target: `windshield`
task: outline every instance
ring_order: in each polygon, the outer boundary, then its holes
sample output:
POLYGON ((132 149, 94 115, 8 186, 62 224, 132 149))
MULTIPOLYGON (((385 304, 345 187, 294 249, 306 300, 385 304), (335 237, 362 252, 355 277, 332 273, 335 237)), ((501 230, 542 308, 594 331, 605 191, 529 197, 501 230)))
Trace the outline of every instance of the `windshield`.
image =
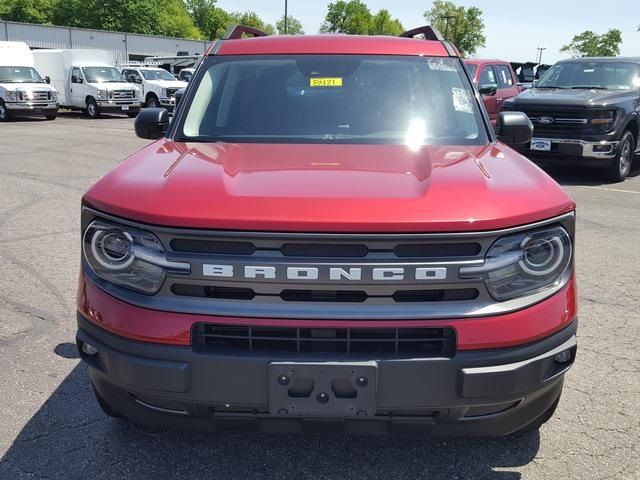
POLYGON ((44 83, 44 81, 35 69, 31 67, 22 67, 0 66, 0 83, 44 83))
POLYGON ((628 90, 640 86, 640 66, 634 63, 620 62, 588 62, 581 61, 577 62, 564 62, 556 64, 548 70, 536 86, 536 88, 594 89, 621 90, 628 90))
POLYGON ((478 107, 459 58, 435 57, 328 55, 273 56, 243 56, 210 58, 204 68, 186 117, 178 129, 178 136, 184 140, 289 143, 384 143, 420 145, 469 145, 486 144, 487 138, 478 107))
POLYGON ((478 68, 478 65, 477 64, 469 63, 465 63, 466 66, 469 72, 469 74, 471 78, 475 78, 476 73, 478 68))
POLYGON ((161 69, 155 69, 151 70, 141 70, 142 75, 145 80, 167 80, 172 81, 176 80, 170 73, 165 70, 161 69))
POLYGON ((125 81, 122 75, 116 68, 112 67, 84 67, 82 68, 86 81, 89 83, 104 83, 125 82, 125 81))

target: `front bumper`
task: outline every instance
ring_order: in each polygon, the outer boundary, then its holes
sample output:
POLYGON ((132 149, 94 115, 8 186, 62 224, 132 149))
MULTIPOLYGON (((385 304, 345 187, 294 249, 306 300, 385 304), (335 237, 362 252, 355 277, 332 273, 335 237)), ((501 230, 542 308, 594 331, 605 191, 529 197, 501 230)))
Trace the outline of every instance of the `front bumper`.
POLYGON ((140 111, 141 106, 139 100, 120 100, 116 101, 110 100, 112 101, 98 101, 97 104, 102 112, 136 112, 140 111))
POLYGON ((530 149, 530 144, 528 144, 519 151, 524 154, 535 159, 539 157, 555 159, 561 157, 568 158, 588 160, 598 164, 598 161, 609 161, 615 158, 618 152, 619 141, 607 140, 589 140, 570 138, 559 138, 535 137, 535 140, 551 142, 551 151, 535 151, 530 149))
POLYGON ((281 356, 197 353, 190 347, 159 345, 129 340, 112 334, 96 326, 78 314, 77 346, 88 343, 99 349, 97 355, 89 356, 79 348, 82 357, 90 366, 91 377, 98 393, 118 412, 136 423, 180 429, 213 430, 229 428, 268 432, 328 432, 380 434, 397 433, 416 433, 442 435, 499 436, 515 432, 544 414, 560 396, 564 375, 575 359, 577 320, 561 331, 543 340, 515 348, 459 352, 452 358, 399 359, 395 358, 346 358, 336 354, 281 356), (377 363, 377 387, 375 395, 375 415, 367 417, 293 417, 269 414, 269 364, 278 361, 309 362, 357 362, 372 360, 377 363), (558 364, 553 356, 568 349, 572 353, 568 362, 558 364))
POLYGON ((175 97, 172 97, 168 98, 159 98, 159 103, 161 107, 165 108, 170 111, 172 111, 175 109, 176 103, 175 97))
POLYGON ((54 101, 52 102, 5 102, 5 105, 8 111, 9 111, 13 114, 21 114, 19 113, 30 114, 45 113, 56 112, 58 109, 58 103, 54 101))

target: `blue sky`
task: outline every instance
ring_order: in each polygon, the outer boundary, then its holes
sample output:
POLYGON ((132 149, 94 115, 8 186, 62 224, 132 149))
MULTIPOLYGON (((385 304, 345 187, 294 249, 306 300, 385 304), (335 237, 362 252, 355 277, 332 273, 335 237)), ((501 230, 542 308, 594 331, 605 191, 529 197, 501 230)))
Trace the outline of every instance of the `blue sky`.
MULTIPOLYGON (((623 30, 622 55, 640 56, 640 33, 636 30, 640 22, 640 0, 537 0, 528 2, 519 0, 503 1, 478 0, 473 2, 454 0, 459 5, 479 7, 484 13, 487 41, 486 47, 478 52, 477 57, 499 58, 511 61, 535 61, 538 46, 547 48, 543 54, 543 63, 552 63, 568 55, 559 53, 561 46, 569 42, 574 35, 588 29, 603 33, 614 27, 623 30)), ((373 12, 383 8, 389 9, 393 15, 399 18, 407 28, 424 24, 422 13, 431 6, 431 1, 401 0, 394 2, 379 0, 364 0, 373 12)), ((301 21, 307 33, 316 33, 326 13, 329 0, 289 0, 289 13, 301 21)), ((234 11, 253 10, 270 23, 275 23, 283 14, 285 0, 218 0, 218 5, 225 9, 234 11)))

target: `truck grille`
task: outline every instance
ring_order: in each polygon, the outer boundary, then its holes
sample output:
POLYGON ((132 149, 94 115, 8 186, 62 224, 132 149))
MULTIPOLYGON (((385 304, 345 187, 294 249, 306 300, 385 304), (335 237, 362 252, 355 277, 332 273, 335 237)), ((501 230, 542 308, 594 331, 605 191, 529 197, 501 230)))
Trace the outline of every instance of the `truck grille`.
POLYGON ((250 352, 268 354, 330 353, 404 356, 421 358, 436 357, 451 357, 455 355, 456 343, 455 330, 449 327, 439 328, 308 328, 205 324, 195 324, 192 330, 192 344, 195 351, 206 353, 237 352, 250 352))
POLYGON ((40 91, 36 90, 31 92, 18 92, 18 97, 20 101, 46 101, 51 100, 51 92, 47 91, 40 91))
POLYGON ((594 128, 590 123, 592 116, 592 112, 587 109, 562 107, 552 108, 553 107, 535 108, 526 107, 518 109, 528 116, 534 126, 534 137, 544 135, 588 134, 593 132, 597 133, 597 128, 594 128))
POLYGON ((114 90, 110 92, 110 97, 114 99, 131 99, 135 97, 134 92, 133 90, 114 90))
POLYGON ((167 95, 167 97, 171 97, 175 95, 176 91, 180 89, 178 88, 168 88, 166 89, 167 95))

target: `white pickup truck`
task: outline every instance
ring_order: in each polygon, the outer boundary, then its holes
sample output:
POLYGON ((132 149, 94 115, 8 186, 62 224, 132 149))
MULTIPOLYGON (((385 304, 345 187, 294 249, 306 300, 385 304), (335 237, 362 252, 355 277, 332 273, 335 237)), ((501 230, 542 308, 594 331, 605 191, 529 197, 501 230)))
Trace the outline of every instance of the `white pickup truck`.
POLYGON ((13 116, 24 115, 44 115, 47 120, 54 120, 57 114, 58 106, 58 99, 56 90, 48 84, 48 78, 43 79, 34 66, 34 59, 32 53, 27 44, 20 42, 9 42, 1 41, 0 46, 0 122, 10 120, 13 116))
POLYGON ((115 66, 115 58, 111 52, 99 50, 77 49, 68 49, 64 50, 37 50, 33 51, 36 67, 44 74, 50 76, 52 84, 58 89, 60 106, 71 109, 81 110, 93 119, 106 112, 126 114, 130 117, 134 117, 139 113, 141 105, 141 96, 138 87, 126 82, 119 71, 115 66))
POLYGON ((129 65, 121 67, 122 74, 127 81, 138 85, 142 90, 142 96, 145 107, 151 108, 164 107, 171 112, 175 107, 175 92, 187 86, 187 82, 178 80, 167 71, 156 66, 129 65))

